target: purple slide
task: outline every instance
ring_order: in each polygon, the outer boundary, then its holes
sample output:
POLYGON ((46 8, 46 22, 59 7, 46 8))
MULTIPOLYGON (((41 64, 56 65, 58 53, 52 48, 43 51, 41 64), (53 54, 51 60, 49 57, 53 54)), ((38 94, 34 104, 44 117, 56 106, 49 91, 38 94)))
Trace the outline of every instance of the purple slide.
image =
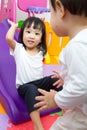
MULTIPOLYGON (((6 19, 1 22, 0 23, 0 102, 5 110, 9 117, 12 122, 12 123, 16 124, 24 122, 30 120, 30 119, 27 108, 25 103, 19 96, 16 89, 15 79, 16 73, 16 69, 14 59, 9 53, 9 46, 7 44, 5 39, 6 33, 9 28, 9 26, 7 22, 7 19, 6 19)), ((41 116, 44 115, 49 114, 56 111, 57 111, 61 110, 59 108, 57 109, 45 110, 41 112, 41 116)), ((18 32, 16 32, 15 34, 15 38, 17 41, 18 36, 18 32)))

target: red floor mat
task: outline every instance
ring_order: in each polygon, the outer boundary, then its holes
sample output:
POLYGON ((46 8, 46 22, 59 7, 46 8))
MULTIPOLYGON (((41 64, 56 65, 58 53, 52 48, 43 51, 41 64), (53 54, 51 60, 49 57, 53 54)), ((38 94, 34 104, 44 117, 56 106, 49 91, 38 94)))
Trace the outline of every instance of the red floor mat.
MULTIPOLYGON (((32 121, 27 121, 29 122, 21 123, 23 124, 14 125, 10 122, 8 123, 12 126, 10 127, 8 127, 7 130, 33 130, 33 125, 32 121)), ((45 130, 49 130, 49 129, 53 123, 58 117, 60 115, 56 114, 52 116, 51 115, 47 115, 43 117, 41 117, 42 122, 45 130)))

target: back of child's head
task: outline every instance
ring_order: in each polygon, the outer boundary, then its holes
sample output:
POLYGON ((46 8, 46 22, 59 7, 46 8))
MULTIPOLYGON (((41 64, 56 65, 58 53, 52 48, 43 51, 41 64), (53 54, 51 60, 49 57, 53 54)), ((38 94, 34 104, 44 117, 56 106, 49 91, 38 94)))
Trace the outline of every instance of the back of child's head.
POLYGON ((23 34, 24 30, 26 27, 29 28, 32 26, 33 23, 33 29, 37 29, 41 30, 42 34, 42 36, 41 41, 37 47, 38 48, 42 51, 43 51, 43 55, 45 55, 47 51, 46 40, 46 28, 44 23, 40 18, 34 17, 30 17, 26 19, 23 24, 20 30, 18 41, 23 44, 24 47, 26 48, 25 44, 23 42, 23 34))
MULTIPOLYGON (((78 16, 82 15, 85 15, 87 18, 87 0, 59 0, 63 5, 65 9, 66 9, 73 15, 80 15, 78 16)), ((56 6, 55 1, 57 0, 50 0, 52 6, 55 11, 56 11, 56 6)))

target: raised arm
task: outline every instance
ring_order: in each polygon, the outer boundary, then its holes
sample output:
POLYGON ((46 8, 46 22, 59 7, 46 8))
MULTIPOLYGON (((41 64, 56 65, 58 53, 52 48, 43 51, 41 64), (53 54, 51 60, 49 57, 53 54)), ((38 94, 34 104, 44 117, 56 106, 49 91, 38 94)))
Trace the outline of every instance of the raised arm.
POLYGON ((6 35, 6 40, 10 48, 12 48, 14 50, 15 49, 16 41, 14 40, 14 36, 16 28, 17 28, 18 24, 15 23, 9 20, 8 21, 8 22, 11 26, 6 35))

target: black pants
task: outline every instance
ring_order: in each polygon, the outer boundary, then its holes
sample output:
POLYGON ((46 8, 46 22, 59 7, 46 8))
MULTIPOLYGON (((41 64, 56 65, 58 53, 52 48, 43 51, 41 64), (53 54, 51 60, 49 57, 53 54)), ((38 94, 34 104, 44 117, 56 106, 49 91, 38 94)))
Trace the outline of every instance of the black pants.
POLYGON ((40 95, 40 94, 37 89, 39 88, 43 89, 47 91, 50 91, 50 89, 55 89, 53 90, 60 91, 62 88, 62 86, 59 88, 54 87, 53 84, 54 82, 58 80, 58 78, 53 78, 52 80, 51 76, 46 76, 48 77, 45 77, 41 79, 27 83, 19 86, 18 91, 19 94, 25 101, 26 102, 29 113, 30 113, 36 109, 35 107, 34 109, 34 104, 38 102, 38 101, 35 100, 35 97, 40 95))

